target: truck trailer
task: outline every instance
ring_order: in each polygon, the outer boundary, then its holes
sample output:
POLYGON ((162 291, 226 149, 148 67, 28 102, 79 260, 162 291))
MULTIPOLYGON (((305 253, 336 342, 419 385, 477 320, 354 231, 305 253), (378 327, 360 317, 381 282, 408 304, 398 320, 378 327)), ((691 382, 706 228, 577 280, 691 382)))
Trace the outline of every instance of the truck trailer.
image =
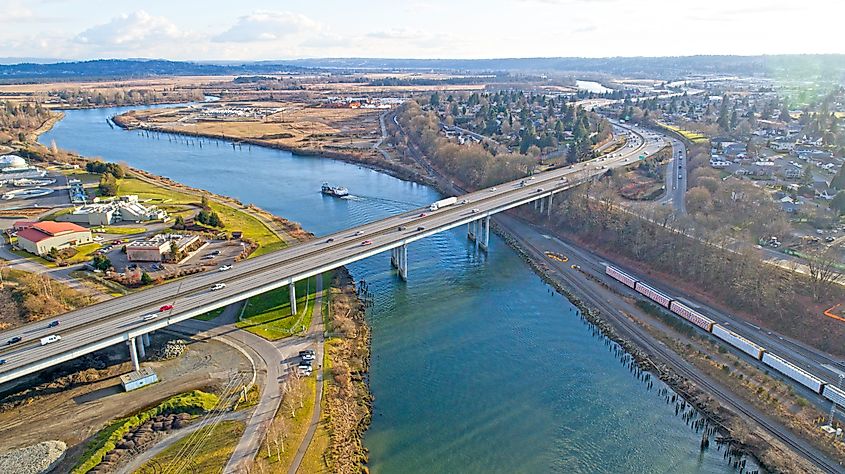
POLYGON ((429 210, 431 211, 435 211, 441 208, 453 205, 458 202, 456 197, 449 197, 435 202, 430 205, 429 210))

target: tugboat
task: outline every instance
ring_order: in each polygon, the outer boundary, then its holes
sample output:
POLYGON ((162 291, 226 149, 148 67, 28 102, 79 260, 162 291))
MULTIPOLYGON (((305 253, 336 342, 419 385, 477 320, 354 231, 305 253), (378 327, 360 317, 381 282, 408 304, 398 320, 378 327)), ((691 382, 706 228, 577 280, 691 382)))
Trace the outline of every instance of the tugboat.
POLYGON ((327 183, 323 183, 321 189, 321 193, 327 195, 337 197, 343 197, 349 195, 348 189, 344 187, 335 187, 331 186, 327 183))

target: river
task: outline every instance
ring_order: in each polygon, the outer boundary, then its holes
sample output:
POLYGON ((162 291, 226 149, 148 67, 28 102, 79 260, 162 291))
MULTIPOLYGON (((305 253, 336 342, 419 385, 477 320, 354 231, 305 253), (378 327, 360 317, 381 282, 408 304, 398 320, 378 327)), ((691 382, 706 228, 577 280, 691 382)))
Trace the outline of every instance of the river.
MULTIPOLYGON (((349 266, 356 279, 366 279, 376 301, 368 316, 372 329, 371 389, 375 397, 373 419, 365 440, 373 473, 487 472, 637 473, 733 473, 714 444, 702 453, 699 448, 700 434, 691 429, 659 392, 667 387, 652 378, 652 385, 636 376, 617 347, 584 322, 566 299, 550 290, 498 237, 492 237, 490 255, 477 254, 460 228, 409 245, 409 282, 400 282, 390 267, 388 253, 349 266)), ((320 235, 430 203, 438 198, 436 190, 352 164, 259 147, 234 147, 228 142, 109 128, 105 119, 129 108, 68 110, 64 119, 40 138, 41 142, 110 161, 120 162, 253 204, 300 223, 306 229, 320 235), (353 197, 346 199, 327 198, 318 192, 323 181, 348 187, 353 197)))

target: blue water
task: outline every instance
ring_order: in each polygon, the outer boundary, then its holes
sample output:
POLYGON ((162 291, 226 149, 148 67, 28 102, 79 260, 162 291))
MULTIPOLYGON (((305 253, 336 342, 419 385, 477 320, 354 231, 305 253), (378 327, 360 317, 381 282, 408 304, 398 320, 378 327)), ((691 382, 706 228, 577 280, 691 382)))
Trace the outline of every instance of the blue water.
MULTIPOLYGON (((691 430, 657 391, 666 387, 657 381, 651 389, 620 361, 618 349, 583 321, 568 300, 551 291, 500 239, 492 237, 490 255, 477 254, 459 228, 412 244, 409 249, 409 282, 400 282, 383 254, 349 266, 355 278, 366 280, 376 303, 368 315, 372 328, 371 388, 375 397, 373 420, 365 440, 370 453, 370 467, 374 473, 487 472, 634 473, 732 473, 715 446, 700 454, 700 435, 691 430)), ((351 164, 257 147, 234 147, 227 142, 109 128, 105 119, 126 109, 68 110, 65 118, 39 140, 82 154, 124 163, 200 188, 231 196, 301 223, 305 229, 320 235, 429 203, 439 197, 433 189, 351 164), (353 197, 344 200, 321 196, 318 189, 323 181, 348 187, 353 197)))

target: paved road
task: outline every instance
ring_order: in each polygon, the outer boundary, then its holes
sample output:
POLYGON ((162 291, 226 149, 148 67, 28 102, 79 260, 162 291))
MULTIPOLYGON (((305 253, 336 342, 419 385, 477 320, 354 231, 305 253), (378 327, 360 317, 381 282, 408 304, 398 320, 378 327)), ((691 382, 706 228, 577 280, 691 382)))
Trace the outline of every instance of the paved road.
POLYGON ((288 474, 296 474, 318 426, 321 415, 321 405, 323 390, 323 383, 324 377, 322 364, 324 351, 324 329, 322 306, 322 279, 317 277, 317 283, 316 287, 317 297, 315 298, 313 314, 311 326, 309 329, 309 337, 316 341, 316 356, 315 363, 318 365, 316 373, 316 388, 313 412, 306 435, 297 450, 296 454, 288 471, 288 474))
POLYGON ((59 332, 63 340, 44 346, 39 345, 38 339, 57 331, 40 323, 30 324, 14 330, 0 333, 0 342, 19 335, 25 340, 14 346, 0 348, 0 356, 6 360, 0 371, 0 383, 122 341, 127 337, 158 329, 203 313, 313 275, 434 234, 441 231, 548 195, 605 172, 606 168, 621 166, 636 159, 636 154, 645 151, 652 154, 660 147, 656 141, 627 148, 613 158, 602 158, 537 174, 529 180, 519 180, 464 195, 458 199, 467 203, 450 206, 434 211, 418 209, 286 248, 276 252, 238 263, 232 270, 225 272, 208 272, 88 307, 63 315, 59 332), (211 293, 210 287, 217 283, 225 283, 227 287, 211 293), (174 307, 166 312, 158 312, 159 307, 168 304, 174 307), (144 321, 143 316, 157 314, 156 319, 144 321))

